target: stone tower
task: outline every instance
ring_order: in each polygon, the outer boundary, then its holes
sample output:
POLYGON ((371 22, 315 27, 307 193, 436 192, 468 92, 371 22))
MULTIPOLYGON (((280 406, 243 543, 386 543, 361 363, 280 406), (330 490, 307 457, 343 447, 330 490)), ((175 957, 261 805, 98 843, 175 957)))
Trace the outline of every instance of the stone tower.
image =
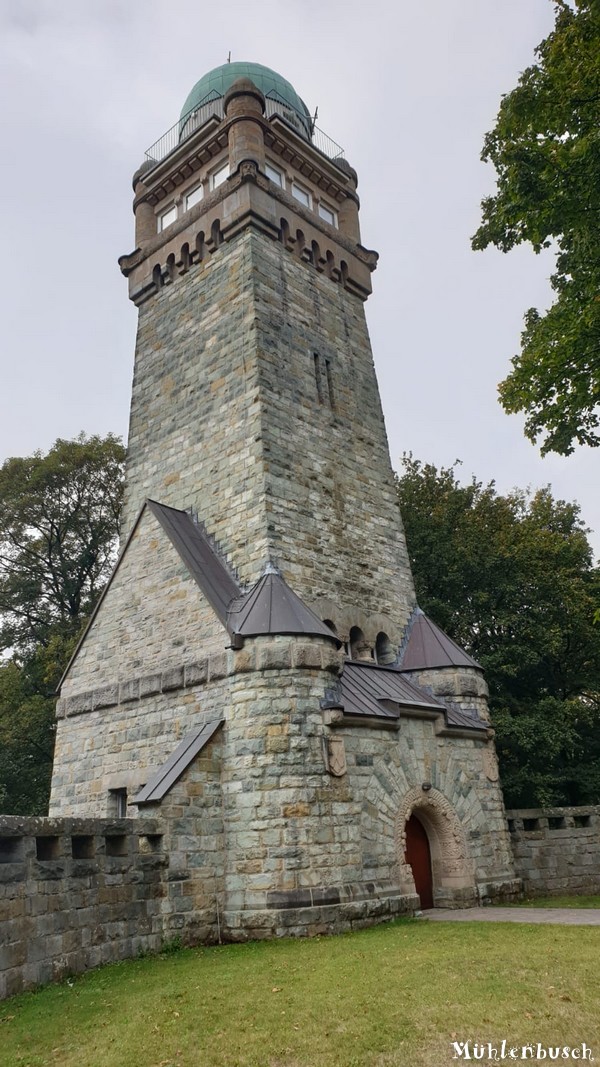
POLYGON ((397 648, 415 599, 400 518, 364 310, 378 256, 360 244, 356 174, 333 143, 328 155, 314 146, 308 111, 288 82, 259 66, 233 63, 201 80, 187 99, 176 133, 186 138, 159 163, 147 162, 135 176, 136 252, 120 260, 139 316, 129 442, 124 532, 128 532, 147 495, 175 507, 195 509, 245 583, 255 582, 268 560, 275 562, 300 596, 320 605, 347 640, 351 626, 361 626, 371 647, 382 630, 397 648))
POLYGON ((136 250, 119 261, 139 316, 131 412, 122 552, 113 576, 62 682, 52 801, 52 814, 154 814, 162 820, 171 868, 167 918, 191 940, 214 935, 215 923, 231 937, 329 930, 411 909, 420 900, 440 905, 510 894, 515 887, 481 669, 416 607, 364 312, 378 255, 361 245, 356 175, 337 146, 314 128, 306 107, 287 80, 257 64, 227 64, 204 77, 191 91, 176 126, 156 144, 134 177, 136 250))

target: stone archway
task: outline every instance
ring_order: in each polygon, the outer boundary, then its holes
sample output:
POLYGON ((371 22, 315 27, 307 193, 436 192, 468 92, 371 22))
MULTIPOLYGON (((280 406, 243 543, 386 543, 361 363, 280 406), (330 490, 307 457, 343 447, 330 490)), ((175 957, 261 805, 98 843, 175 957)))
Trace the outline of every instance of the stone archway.
POLYGON ((426 832, 430 850, 434 906, 441 907, 465 906, 477 902, 473 865, 469 856, 463 828, 453 807, 444 795, 437 789, 424 790, 420 787, 414 787, 404 796, 397 815, 395 835, 400 887, 403 892, 415 894, 415 885, 411 867, 406 861, 406 823, 414 813, 426 832))

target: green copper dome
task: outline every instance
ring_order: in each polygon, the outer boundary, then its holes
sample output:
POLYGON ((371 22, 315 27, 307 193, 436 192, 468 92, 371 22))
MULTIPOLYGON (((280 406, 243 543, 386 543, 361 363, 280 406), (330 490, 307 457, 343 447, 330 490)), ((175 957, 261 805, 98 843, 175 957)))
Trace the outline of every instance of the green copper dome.
POLYGON ((311 121, 309 112, 305 104, 288 81, 276 72, 260 64, 245 62, 231 62, 218 67, 206 74, 196 83, 186 99, 181 112, 181 119, 198 106, 211 94, 213 99, 217 96, 223 97, 231 85, 239 78, 249 78, 267 98, 270 92, 276 94, 276 99, 295 112, 306 137, 310 139, 311 133, 311 121))

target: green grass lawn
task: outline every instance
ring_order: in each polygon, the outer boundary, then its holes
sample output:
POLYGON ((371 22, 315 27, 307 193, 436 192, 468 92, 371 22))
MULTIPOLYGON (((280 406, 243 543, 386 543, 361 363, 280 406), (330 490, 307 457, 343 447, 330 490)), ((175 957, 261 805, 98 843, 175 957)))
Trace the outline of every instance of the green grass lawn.
POLYGON ((407 920, 340 937, 193 949, 111 966, 36 993, 22 995, 0 1005, 0 1063, 5 1067, 288 1067, 439 1067, 453 1063, 452 1040, 507 1040, 512 1044, 534 1043, 579 1045, 584 1040, 600 1059, 600 1028, 597 993, 600 928, 479 923, 431 923, 407 920))
POLYGON ((511 907, 518 906, 550 908, 600 908, 600 895, 576 896, 566 896, 554 896, 522 899, 517 905, 506 905, 511 907))

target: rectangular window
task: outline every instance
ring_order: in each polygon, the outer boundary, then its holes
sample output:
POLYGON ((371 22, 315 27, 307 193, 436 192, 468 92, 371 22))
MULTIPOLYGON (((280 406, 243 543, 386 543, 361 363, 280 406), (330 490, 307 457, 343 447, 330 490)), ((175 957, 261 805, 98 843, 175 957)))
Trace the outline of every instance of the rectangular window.
POLYGON ((115 857, 125 856, 128 854, 127 841, 127 836, 124 834, 120 835, 110 834, 105 836, 105 848, 106 856, 115 857))
POLYGON ((162 231, 176 221, 177 217, 177 209, 176 205, 172 205, 169 209, 161 214, 158 221, 158 230, 162 231))
POLYGON ((93 835, 74 835, 71 839, 72 855, 73 859, 89 859, 93 858, 95 854, 94 839, 93 835))
POLYGON ((319 403, 322 404, 323 402, 321 375, 320 358, 318 353, 313 353, 315 381, 317 394, 319 403))
POLYGON ((127 790, 123 788, 119 789, 110 790, 109 797, 109 816, 115 818, 127 818, 127 790))
POLYGON ((7 863, 18 862, 22 857, 22 838, 16 837, 0 837, 0 863, 7 863))
POLYGON ((329 400, 329 404, 332 410, 334 409, 335 405, 334 401, 333 384, 331 363, 329 359, 325 358, 325 367, 327 387, 328 396, 329 400))
POLYGON ((210 179, 211 189, 216 189, 229 177, 229 163, 227 162, 213 172, 210 179))
POLYGON ((58 836, 45 836, 36 838, 36 858, 41 861, 46 861, 55 860, 60 858, 60 840, 58 836))
POLYGON ((590 815, 575 815, 573 818, 573 823, 575 828, 582 828, 589 827, 591 824, 590 815))
POLYGON ((314 370, 316 389, 319 404, 327 404, 333 411, 335 408, 333 386, 332 367, 330 359, 326 358, 315 352, 313 354, 314 370))
POLYGON ((311 208, 311 195, 307 189, 295 182, 292 182, 292 195, 301 203, 306 207, 311 208))
POLYGON ((331 225, 337 228, 338 225, 337 220, 337 213, 325 204, 321 202, 319 204, 318 211, 319 217, 331 225))
POLYGON ((283 172, 267 161, 265 164, 265 175, 275 184, 284 189, 285 183, 283 172))
POLYGON ((187 211, 203 199, 203 185, 198 185, 197 187, 187 193, 185 202, 187 211))

